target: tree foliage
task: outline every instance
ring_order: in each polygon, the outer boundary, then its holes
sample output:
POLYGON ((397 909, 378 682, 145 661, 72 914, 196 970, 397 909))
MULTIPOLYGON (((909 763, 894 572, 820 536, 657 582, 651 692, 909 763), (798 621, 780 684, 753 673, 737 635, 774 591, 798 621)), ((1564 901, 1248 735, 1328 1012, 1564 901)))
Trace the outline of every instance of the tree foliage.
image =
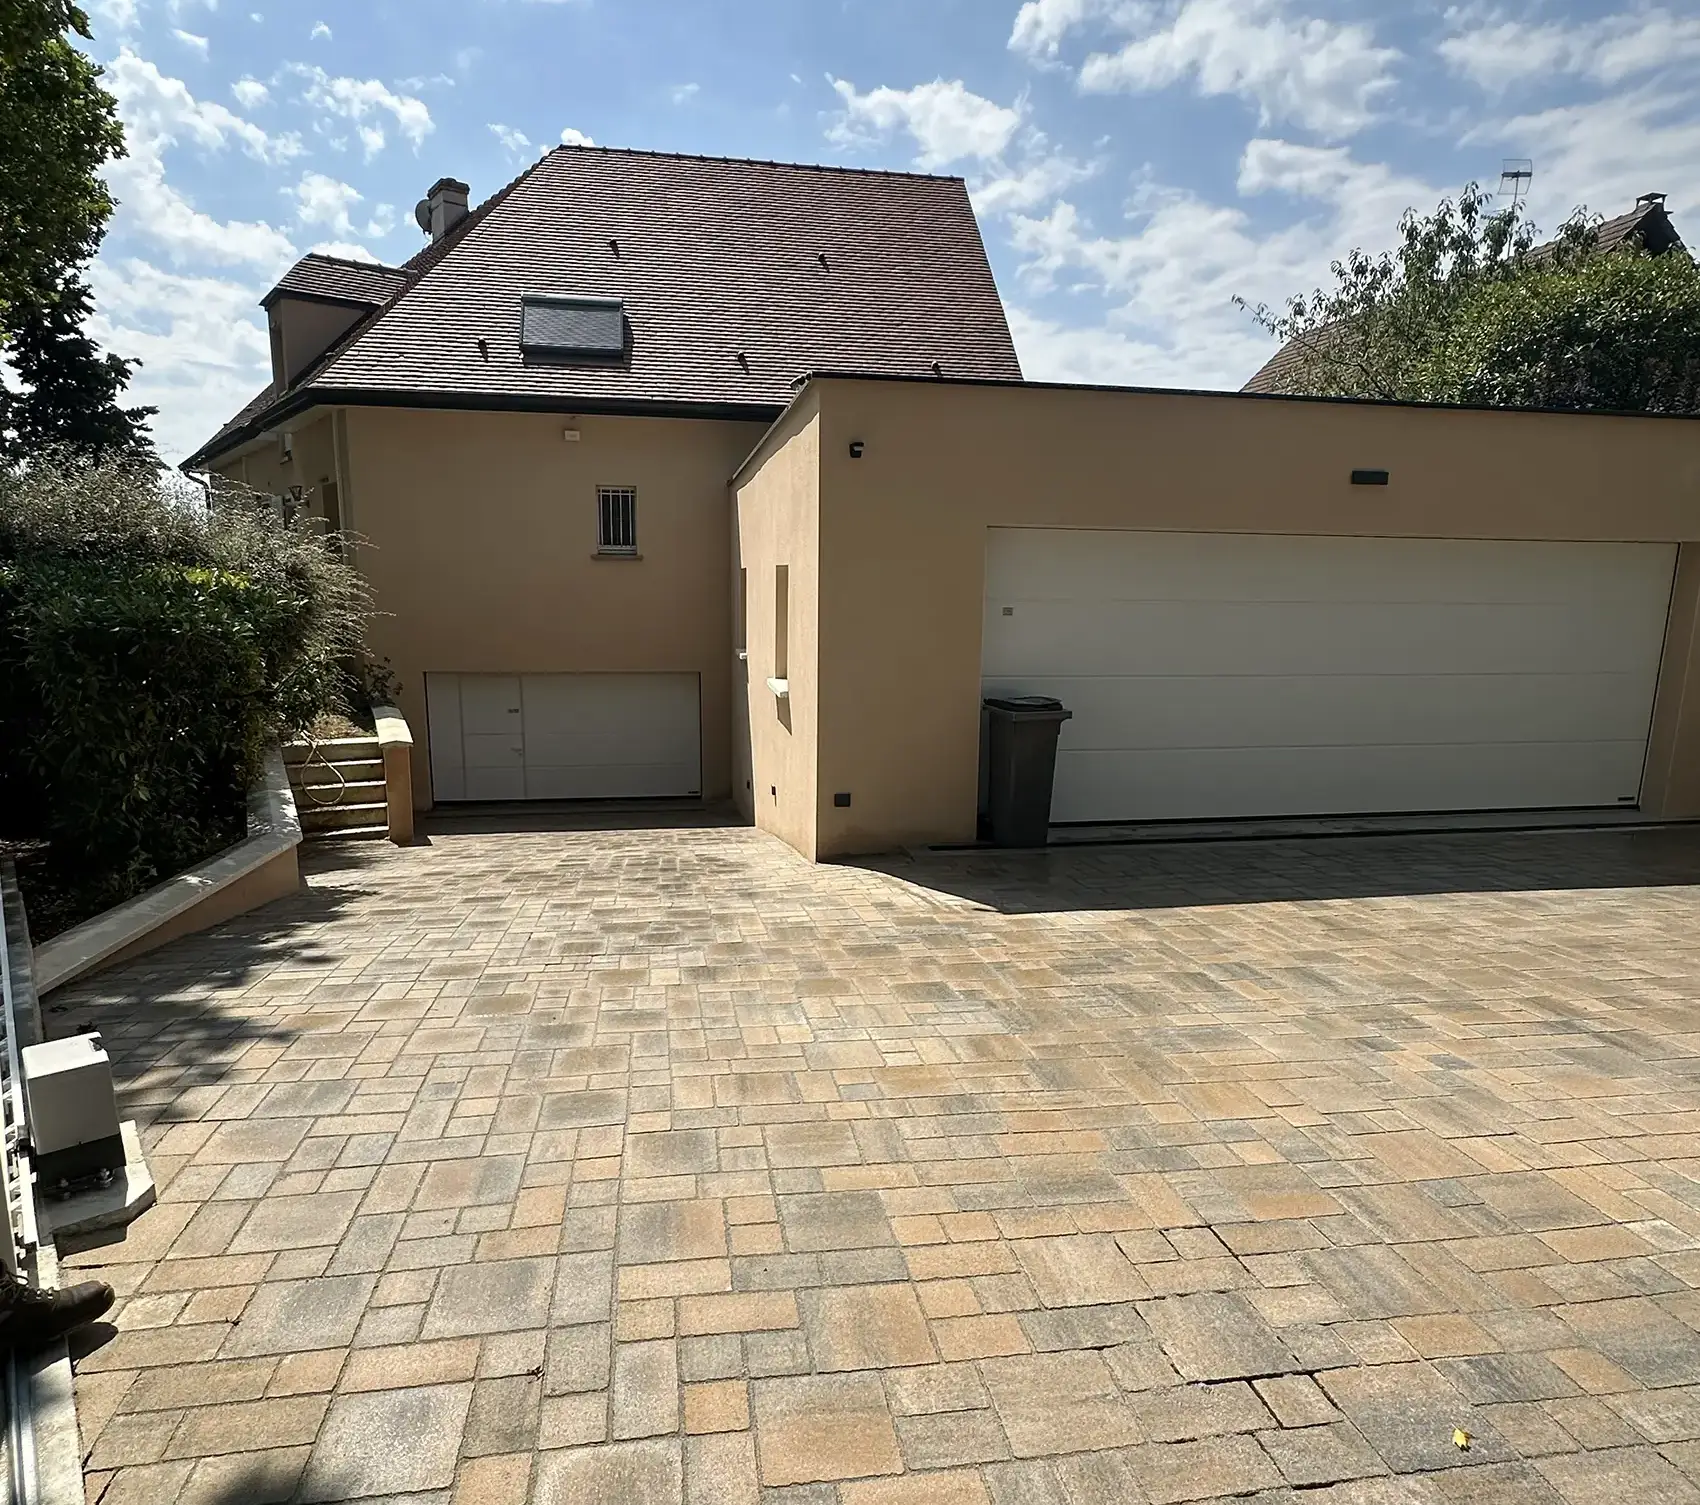
POLYGON ((72 448, 93 458, 113 453, 151 458, 153 450, 147 423, 157 408, 119 406, 135 363, 101 351, 83 329, 91 309, 88 289, 74 276, 49 301, 33 310, 15 331, 5 354, 22 388, 0 388, 0 463, 19 463, 52 448, 72 448))
POLYGON ((0 463, 26 458, 47 447, 75 446, 95 455, 117 452, 152 454, 146 425, 153 409, 119 406, 135 364, 99 350, 83 329, 90 312, 90 293, 79 271, 96 251, 114 205, 99 168, 125 151, 114 99, 100 84, 101 71, 74 43, 90 36, 87 15, 67 0, 0 0, 0 340, 13 380, 0 389, 0 463))
POLYGON ((92 258, 114 204, 98 171, 105 162, 125 152, 114 99, 99 83, 100 71, 69 39, 90 37, 87 14, 67 0, 0 0, 0 328, 13 329, 30 311, 54 301, 68 272, 92 258))
POLYGON ((1549 244, 1538 245, 1536 228, 1518 208, 1494 211, 1487 195, 1474 183, 1426 217, 1407 210, 1396 249, 1375 258, 1358 249, 1333 264, 1334 286, 1292 298, 1279 312, 1263 304, 1249 311, 1288 346, 1292 357, 1281 374, 1282 390, 1305 394, 1576 409, 1685 412, 1700 410, 1700 270, 1681 249, 1656 257, 1632 245, 1600 250, 1597 218, 1578 209, 1549 244))
POLYGON ((51 457, 0 477, 0 841, 27 846, 19 868, 38 935, 72 924, 197 862, 243 835, 244 796, 270 744, 341 704, 347 687, 346 666, 358 653, 370 597, 360 574, 340 561, 312 520, 282 521, 267 500, 225 483, 209 499, 189 482, 129 457, 99 463, 51 457))

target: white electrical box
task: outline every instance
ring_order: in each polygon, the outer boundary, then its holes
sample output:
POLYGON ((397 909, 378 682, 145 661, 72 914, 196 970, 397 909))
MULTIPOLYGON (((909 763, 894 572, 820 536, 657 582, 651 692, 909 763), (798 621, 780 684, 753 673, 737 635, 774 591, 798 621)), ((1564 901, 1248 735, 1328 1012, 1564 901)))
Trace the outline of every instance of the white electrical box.
POLYGON ((28 1133, 38 1173, 45 1184, 123 1171, 125 1156, 109 1059, 98 1034, 90 1033, 26 1047, 21 1053, 28 1133))

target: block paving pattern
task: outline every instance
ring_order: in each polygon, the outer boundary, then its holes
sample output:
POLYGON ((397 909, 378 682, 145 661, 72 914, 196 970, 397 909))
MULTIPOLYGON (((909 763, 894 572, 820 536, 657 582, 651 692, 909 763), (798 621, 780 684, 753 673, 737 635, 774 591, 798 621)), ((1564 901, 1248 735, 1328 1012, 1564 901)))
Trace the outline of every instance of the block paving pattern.
POLYGON ((1700 833, 1690 830, 1108 848, 812 868, 769 837, 704 822, 668 830, 439 831, 417 848, 318 852, 309 892, 52 997, 54 1030, 102 1029, 163 1189, 127 1235, 67 1261, 119 1286, 115 1331, 80 1347, 77 1386, 91 1503, 400 1500, 429 1505, 1090 1505, 1111 1501, 1700 1503, 1700 833))

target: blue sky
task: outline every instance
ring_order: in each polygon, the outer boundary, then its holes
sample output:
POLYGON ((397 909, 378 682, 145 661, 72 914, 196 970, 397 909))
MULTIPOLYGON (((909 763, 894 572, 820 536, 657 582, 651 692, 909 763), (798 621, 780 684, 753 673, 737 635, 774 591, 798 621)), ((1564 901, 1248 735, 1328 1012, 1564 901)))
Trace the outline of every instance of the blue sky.
POLYGON ((439 175, 465 178, 478 201, 563 138, 609 145, 960 173, 968 179, 1029 377, 1234 388, 1263 360, 1268 344, 1230 298, 1276 301, 1326 278, 1329 261, 1354 245, 1383 248, 1407 205, 1427 207, 1471 178, 1495 185, 1506 156, 1534 159, 1533 212, 1548 227, 1578 204, 1620 213, 1643 191, 1662 191, 1692 243, 1700 234, 1700 21, 1695 8, 1525 1, 1375 4, 1320 0, 384 0, 92 0, 93 45, 129 128, 130 156, 109 172, 120 206, 94 274, 100 340, 146 363, 132 390, 162 410, 155 427, 164 453, 181 458, 265 382, 269 356, 257 300, 295 256, 312 248, 399 262, 422 244, 411 207, 439 175))

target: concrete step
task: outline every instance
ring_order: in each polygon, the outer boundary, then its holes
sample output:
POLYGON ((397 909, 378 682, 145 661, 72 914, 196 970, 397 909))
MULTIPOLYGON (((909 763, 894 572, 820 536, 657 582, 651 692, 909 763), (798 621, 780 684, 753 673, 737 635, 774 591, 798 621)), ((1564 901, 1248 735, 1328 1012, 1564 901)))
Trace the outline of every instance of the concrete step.
POLYGON ((304 830, 304 841, 316 844, 349 841, 373 841, 386 840, 389 834, 387 825, 366 825, 350 827, 334 827, 317 830, 304 830))
POLYGON ((300 764, 312 759, 333 761, 352 758, 382 758, 380 745, 375 735, 350 738, 323 739, 313 743, 299 741, 286 744, 283 750, 285 764, 300 764))
POLYGON ((310 763, 290 765, 288 771, 291 783, 298 788, 304 786, 336 785, 342 782, 383 782, 384 768, 381 758, 340 760, 328 763, 317 761, 310 763))
POLYGON ((325 807, 298 806, 298 811, 304 831, 316 831, 382 824, 387 828, 388 812, 386 802, 347 803, 325 807))
POLYGON ((387 805, 387 787, 382 780, 350 780, 343 784, 330 783, 310 785, 306 790, 297 785, 295 792, 298 811, 302 813, 352 804, 361 805, 387 805))

